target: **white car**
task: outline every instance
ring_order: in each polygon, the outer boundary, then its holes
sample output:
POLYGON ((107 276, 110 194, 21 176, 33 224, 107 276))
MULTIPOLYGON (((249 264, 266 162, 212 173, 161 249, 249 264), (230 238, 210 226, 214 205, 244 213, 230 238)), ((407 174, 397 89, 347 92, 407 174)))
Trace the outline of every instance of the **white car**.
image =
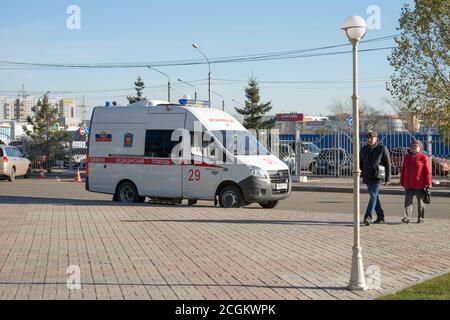
POLYGON ((32 170, 31 167, 31 163, 28 159, 23 156, 21 151, 17 148, 12 146, 0 145, 0 177, 7 177, 8 181, 13 182, 17 176, 23 176, 30 179, 32 170))
MULTIPOLYGON (((313 165, 316 159, 320 152, 320 150, 314 143, 310 142, 301 142, 301 149, 300 166, 301 170, 312 171, 313 165)), ((279 157, 289 168, 292 175, 296 175, 296 164, 297 158, 295 153, 293 149, 290 144, 286 143, 279 144, 279 157)))

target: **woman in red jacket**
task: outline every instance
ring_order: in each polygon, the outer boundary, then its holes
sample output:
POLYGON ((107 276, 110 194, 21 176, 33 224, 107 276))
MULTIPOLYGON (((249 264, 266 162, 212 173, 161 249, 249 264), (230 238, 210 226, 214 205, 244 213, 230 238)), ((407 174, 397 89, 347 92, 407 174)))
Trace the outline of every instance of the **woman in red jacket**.
POLYGON ((412 213, 414 195, 416 195, 418 203, 418 219, 417 223, 424 223, 425 210, 424 197, 426 188, 431 188, 432 182, 430 162, 428 157, 420 151, 424 148, 422 144, 419 140, 413 140, 411 143, 411 152, 405 156, 402 167, 400 181, 406 192, 405 195, 405 215, 401 222, 409 223, 409 218, 412 213))

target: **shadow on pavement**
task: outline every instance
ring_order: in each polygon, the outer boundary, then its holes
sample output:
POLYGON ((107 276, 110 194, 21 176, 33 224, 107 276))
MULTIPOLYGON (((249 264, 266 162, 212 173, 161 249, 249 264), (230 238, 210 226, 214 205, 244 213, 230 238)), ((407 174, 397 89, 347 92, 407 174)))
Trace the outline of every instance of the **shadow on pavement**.
MULTIPOLYGON (((144 203, 135 203, 129 204, 118 202, 111 201, 107 200, 83 199, 57 198, 24 197, 18 196, 0 196, 0 204, 59 204, 63 205, 84 206, 103 206, 126 207, 145 207, 149 208, 156 207, 154 208, 163 207, 171 207, 188 208, 188 205, 172 204, 164 204, 148 202, 144 203)), ((217 207, 211 206, 200 206, 206 208, 215 208, 217 207)))
MULTIPOLYGON (((84 286, 137 286, 160 287, 230 287, 241 288, 280 289, 315 290, 328 290, 333 291, 350 290, 346 287, 337 287, 339 286, 332 287, 308 286, 286 285, 268 285, 246 284, 219 284, 215 283, 205 284, 162 283, 122 283, 118 282, 102 283, 92 283, 86 282, 79 285, 84 286)), ((0 285, 23 285, 27 286, 38 285, 62 285, 67 286, 67 282, 16 282, 0 281, 0 285)))
POLYGON ((323 226, 336 226, 353 227, 353 224, 346 222, 322 221, 311 221, 303 220, 305 221, 291 220, 238 220, 240 219, 232 220, 233 219, 227 220, 202 219, 186 220, 169 220, 121 220, 121 222, 128 223, 202 223, 225 224, 264 224, 287 225, 300 225, 323 226))

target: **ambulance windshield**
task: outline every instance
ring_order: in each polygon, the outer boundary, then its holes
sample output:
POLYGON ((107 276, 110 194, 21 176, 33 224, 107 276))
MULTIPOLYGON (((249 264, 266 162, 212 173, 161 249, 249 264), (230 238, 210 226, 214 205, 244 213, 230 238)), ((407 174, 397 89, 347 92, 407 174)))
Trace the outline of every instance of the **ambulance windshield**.
POLYGON ((269 155, 269 153, 265 147, 248 131, 242 131, 222 130, 220 131, 212 131, 212 133, 217 141, 218 141, 231 153, 238 156, 247 155, 269 155))

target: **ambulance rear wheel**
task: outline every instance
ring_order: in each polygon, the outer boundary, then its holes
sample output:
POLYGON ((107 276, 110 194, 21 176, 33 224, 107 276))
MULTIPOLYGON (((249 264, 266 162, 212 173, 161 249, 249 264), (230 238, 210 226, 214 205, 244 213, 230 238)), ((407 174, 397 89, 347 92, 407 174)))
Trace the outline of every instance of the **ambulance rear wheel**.
POLYGON ((125 182, 119 185, 116 193, 118 201, 125 203, 131 203, 142 202, 142 197, 139 196, 136 186, 133 183, 129 182, 125 182))
POLYGON ((220 191, 219 198, 219 203, 220 207, 225 208, 240 208, 243 204, 243 198, 240 190, 236 186, 230 185, 231 186, 227 186, 220 191))

